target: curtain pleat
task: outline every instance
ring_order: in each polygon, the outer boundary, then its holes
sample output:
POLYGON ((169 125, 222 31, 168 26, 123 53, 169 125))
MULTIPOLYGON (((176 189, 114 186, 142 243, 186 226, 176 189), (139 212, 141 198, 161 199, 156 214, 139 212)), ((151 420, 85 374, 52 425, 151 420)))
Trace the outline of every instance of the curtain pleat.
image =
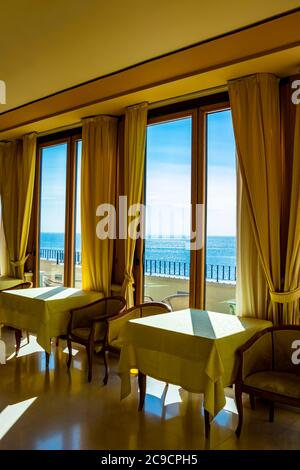
POLYGON ((0 190, 2 206, 2 213, 3 229, 6 243, 8 260, 8 275, 19 278, 24 278, 24 266, 27 258, 26 254, 29 231, 33 197, 35 171, 36 151, 36 133, 25 135, 22 140, 18 140, 6 143, 0 142, 0 165, 1 169, 0 178, 0 190))
POLYGON ((281 322, 279 305, 271 297, 281 289, 280 231, 281 191, 280 117, 279 92, 278 79, 273 74, 258 74, 229 82, 229 93, 239 166, 242 182, 242 209, 239 229, 240 233, 239 280, 239 294, 237 307, 239 315, 247 315, 251 314, 257 317, 269 319, 276 324, 281 322), (266 297, 265 289, 259 280, 260 274, 256 259, 259 259, 267 284, 269 292, 266 297))
POLYGON ((117 130, 118 122, 117 118, 105 116, 83 119, 82 134, 81 192, 81 225, 82 247, 82 285, 84 290, 102 291, 106 297, 110 295, 113 255, 113 245, 114 241, 110 230, 114 230, 114 211, 110 213, 111 217, 106 228, 104 227, 106 233, 100 238, 97 229, 97 225, 101 219, 109 214, 105 211, 98 210, 102 204, 109 205, 113 209, 115 205, 116 165, 117 151, 117 130))
POLYGON ((300 105, 298 105, 296 112, 293 162, 292 175, 292 187, 287 189, 291 191, 289 220, 287 250, 284 285, 284 292, 289 292, 295 300, 283 303, 283 323, 290 324, 296 324, 300 322, 300 249, 300 105))
POLYGON ((268 287, 262 266, 260 260, 253 233, 246 199, 241 176, 237 164, 237 228, 237 274, 236 289, 237 315, 242 316, 254 317, 263 319, 268 309, 268 287))
MULTIPOLYGON (((141 205, 144 176, 145 149, 146 141, 147 113, 148 107, 148 103, 143 103, 127 108, 125 114, 124 156, 124 190, 127 197, 127 208, 130 209, 134 204, 141 205)), ((128 307, 132 307, 134 303, 133 288, 134 281, 133 272, 133 266, 136 241, 135 236, 138 229, 137 221, 139 212, 137 208, 132 215, 135 219, 127 218, 128 214, 122 214, 130 225, 131 235, 125 237, 125 266, 124 281, 122 287, 122 295, 126 298, 128 307)))

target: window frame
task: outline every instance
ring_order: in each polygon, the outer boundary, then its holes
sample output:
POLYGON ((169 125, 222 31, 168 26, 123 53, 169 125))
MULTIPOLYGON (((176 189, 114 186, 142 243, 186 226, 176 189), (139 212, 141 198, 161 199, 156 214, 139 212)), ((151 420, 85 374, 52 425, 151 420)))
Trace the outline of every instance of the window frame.
POLYGON ((76 187, 76 173, 77 167, 76 142, 82 139, 81 127, 71 130, 40 137, 37 141, 36 161, 35 182, 35 190, 33 202, 32 219, 34 224, 33 231, 33 237, 34 274, 33 279, 34 287, 39 287, 40 267, 40 241, 41 209, 42 161, 42 150, 48 147, 64 143, 67 145, 66 180, 65 216, 64 249, 64 277, 63 286, 74 287, 74 278, 75 268, 74 264, 75 234, 76 187))
MULTIPOLYGON (((192 117, 192 159, 191 192, 192 215, 191 222, 191 231, 195 230, 197 204, 203 204, 204 208, 202 222, 202 248, 198 250, 190 250, 190 257, 189 299, 191 308, 205 309, 206 295, 205 283, 206 245, 207 195, 207 115, 211 113, 230 109, 229 97, 227 92, 204 97, 194 100, 177 103, 150 111, 148 117, 147 125, 166 122, 177 119, 187 117, 192 117)), ((144 294, 144 266, 141 266, 140 273, 137 283, 140 287, 139 290, 143 295, 137 300, 142 301, 144 294)), ((143 265, 144 259, 144 242, 138 247, 139 252, 137 257, 143 261, 139 265, 143 265)), ((146 186, 146 173, 145 171, 144 188, 144 193, 146 186)), ((145 168, 147 156, 145 151, 145 168)))

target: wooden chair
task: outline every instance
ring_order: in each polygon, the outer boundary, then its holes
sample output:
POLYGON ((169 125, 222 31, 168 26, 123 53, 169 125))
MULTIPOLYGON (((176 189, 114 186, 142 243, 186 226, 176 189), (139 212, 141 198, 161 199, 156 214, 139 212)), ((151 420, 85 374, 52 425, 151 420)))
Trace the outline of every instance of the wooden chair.
POLYGON ((146 302, 141 304, 140 304, 133 307, 120 314, 119 316, 112 318, 107 322, 109 323, 108 330, 108 349, 113 352, 118 353, 120 352, 122 341, 120 334, 123 327, 127 322, 129 320, 159 314, 171 312, 171 310, 169 306, 161 302, 146 302))
MULTIPOLYGON (((20 348, 22 336, 22 330, 14 328, 15 333, 16 347, 16 356, 18 355, 20 348)), ((23 282, 15 286, 14 286, 4 290, 6 291, 13 290, 25 289, 32 288, 33 284, 32 282, 23 282)), ((29 333, 30 332, 26 331, 27 340, 27 344, 29 344, 30 339, 29 338, 29 333)))
POLYGON ((85 306, 73 309, 70 313, 71 314, 66 336, 69 355, 67 365, 69 371, 72 358, 72 342, 78 343, 84 345, 86 349, 88 361, 88 381, 92 381, 92 359, 95 346, 101 347, 101 352, 103 353, 105 369, 104 384, 106 385, 108 378, 108 370, 106 357, 107 345, 108 320, 113 317, 122 313, 126 307, 126 300, 120 296, 114 296, 101 299, 91 303, 85 306))
POLYGON ((239 415, 239 420, 236 434, 239 438, 241 432, 243 420, 243 415, 242 392, 250 394, 250 403, 252 410, 255 406, 255 397, 260 397, 269 400, 269 421, 273 423, 274 417, 274 402, 283 403, 288 405, 300 407, 300 364, 292 360, 295 349, 295 344, 300 346, 300 326, 290 325, 278 327, 271 327, 259 332, 237 351, 239 359, 239 366, 235 389, 236 402, 239 415))
POLYGON ((165 298, 162 301, 171 307, 172 311, 176 311, 185 309, 189 308, 189 294, 183 294, 185 293, 181 294, 175 294, 165 298))

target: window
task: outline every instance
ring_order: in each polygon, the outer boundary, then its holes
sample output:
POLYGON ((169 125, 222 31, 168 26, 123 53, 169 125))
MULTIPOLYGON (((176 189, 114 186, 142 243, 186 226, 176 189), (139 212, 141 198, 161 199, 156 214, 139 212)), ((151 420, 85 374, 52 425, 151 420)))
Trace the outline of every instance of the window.
POLYGON ((67 153, 67 143, 60 144, 44 147, 41 152, 41 187, 40 210, 40 237, 39 286, 64 285, 64 264, 65 242, 66 191, 67 153))
POLYGON ((219 312, 233 313, 235 304, 236 258, 236 172, 235 143, 230 110, 224 110, 206 114, 207 144, 206 142, 207 154, 206 158, 207 172, 206 245, 206 309, 219 312))
POLYGON ((36 266, 36 270, 39 274, 36 279, 36 284, 40 286, 51 286, 60 285, 81 287, 81 246, 80 193, 81 167, 81 143, 80 136, 76 135, 53 141, 39 143, 39 167, 40 194, 38 204, 39 221, 38 226, 39 254, 36 266))
POLYGON ((235 144, 230 109, 222 104, 200 106, 173 116, 155 118, 149 121, 147 135, 145 192, 146 210, 146 234, 144 246, 144 300, 168 301, 173 310, 187 308, 190 302, 193 306, 226 313, 235 313, 236 259, 236 173, 235 144), (191 225, 197 236, 190 241, 191 225))
POLYGON ((160 301, 167 298, 171 302, 176 302, 177 308, 189 305, 189 288, 190 254, 189 246, 191 206, 191 173, 192 151, 192 116, 182 118, 165 122, 159 122, 148 126, 147 133, 146 172, 146 230, 144 260, 144 299, 160 301))

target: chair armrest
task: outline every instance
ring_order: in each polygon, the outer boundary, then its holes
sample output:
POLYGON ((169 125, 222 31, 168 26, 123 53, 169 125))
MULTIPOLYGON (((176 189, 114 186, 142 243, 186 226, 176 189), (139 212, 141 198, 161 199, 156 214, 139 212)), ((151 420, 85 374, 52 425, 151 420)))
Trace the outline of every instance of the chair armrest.
POLYGON ((116 317, 112 317, 112 315, 100 315, 102 316, 95 317, 90 320, 93 324, 94 323, 105 321, 109 321, 108 320, 116 317))

